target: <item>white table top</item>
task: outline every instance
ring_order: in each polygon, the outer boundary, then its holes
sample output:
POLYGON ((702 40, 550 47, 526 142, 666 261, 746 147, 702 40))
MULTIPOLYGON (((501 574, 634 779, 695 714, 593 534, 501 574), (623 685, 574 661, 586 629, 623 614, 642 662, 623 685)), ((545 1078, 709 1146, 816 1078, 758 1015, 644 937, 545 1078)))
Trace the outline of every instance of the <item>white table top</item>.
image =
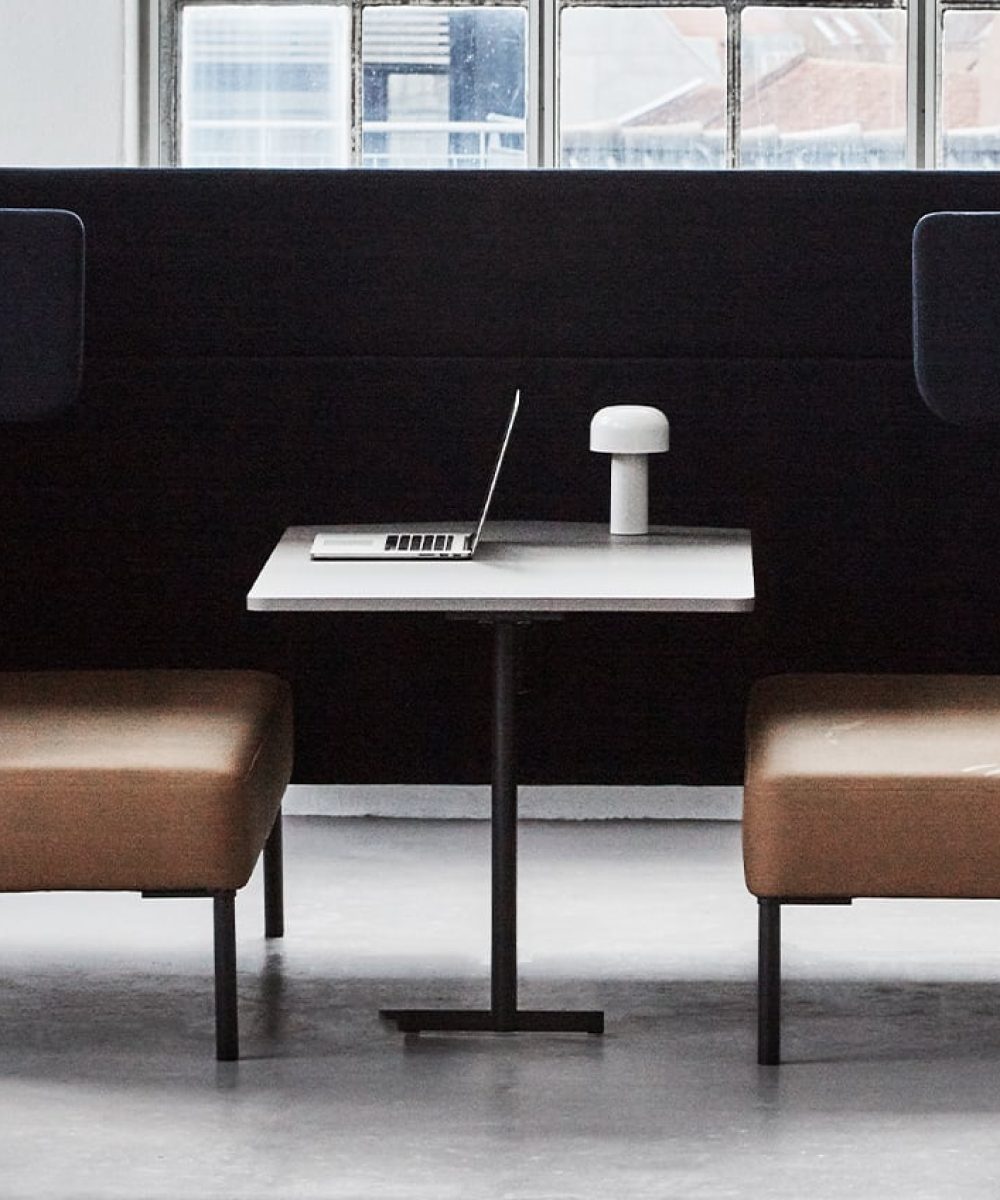
MULTIPOLYGON (((493 522, 488 524, 473 560, 313 561, 309 555, 312 538, 318 532, 365 532, 386 526, 306 526, 287 529, 248 594, 247 605, 251 611, 569 612, 632 611, 677 612, 747 611, 754 607, 754 587, 749 531, 654 526, 645 536, 610 536, 606 525, 553 522, 493 522)), ((450 531, 458 527, 446 524, 407 524, 404 531, 450 531)))

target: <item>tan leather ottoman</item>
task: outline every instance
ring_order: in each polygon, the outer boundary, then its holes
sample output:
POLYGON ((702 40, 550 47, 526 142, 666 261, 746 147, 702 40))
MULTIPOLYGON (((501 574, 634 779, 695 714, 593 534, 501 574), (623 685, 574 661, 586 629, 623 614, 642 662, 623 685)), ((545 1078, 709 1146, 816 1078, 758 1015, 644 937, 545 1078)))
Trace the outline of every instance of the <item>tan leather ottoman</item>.
POLYGON ((753 689, 748 710, 743 827, 744 864, 747 886, 760 902, 758 1061, 779 1062, 780 910, 787 903, 848 903, 856 897, 1000 898, 1000 678, 985 676, 864 675, 786 675, 761 680, 753 689))
POLYGON ((292 709, 289 685, 271 675, 249 671, 152 670, 0 673, 0 891, 61 890, 135 890, 151 896, 213 896, 215 915, 216 1046, 219 1059, 238 1058, 234 907, 235 892, 247 882, 262 849, 265 856, 265 924, 268 937, 283 933, 280 805, 292 768, 292 709))

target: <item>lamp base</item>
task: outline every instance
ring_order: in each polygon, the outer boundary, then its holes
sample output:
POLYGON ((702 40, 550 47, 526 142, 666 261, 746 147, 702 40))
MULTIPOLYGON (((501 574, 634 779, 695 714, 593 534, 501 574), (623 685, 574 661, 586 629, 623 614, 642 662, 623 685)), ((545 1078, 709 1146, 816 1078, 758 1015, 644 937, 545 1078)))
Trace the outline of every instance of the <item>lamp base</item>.
POLYGON ((613 454, 611 460, 610 522, 610 533, 614 535, 642 535, 648 533, 648 477, 647 456, 643 454, 613 454))

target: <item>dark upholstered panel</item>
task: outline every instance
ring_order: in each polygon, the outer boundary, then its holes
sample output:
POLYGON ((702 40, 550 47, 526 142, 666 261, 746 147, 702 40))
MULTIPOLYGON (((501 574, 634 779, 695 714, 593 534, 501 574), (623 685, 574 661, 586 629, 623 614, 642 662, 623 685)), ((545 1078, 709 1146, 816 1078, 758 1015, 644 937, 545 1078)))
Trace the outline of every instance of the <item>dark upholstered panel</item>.
POLYGON ((987 175, 932 176, 924 173, 596 173, 506 172, 492 174, 415 172, 94 171, 0 171, 0 205, 38 205, 64 196, 88 227, 89 289, 88 356, 249 355, 591 357, 906 357, 909 353, 910 293, 908 265, 913 225, 935 200, 974 209, 1000 204, 1000 181, 987 175))
POLYGON ((37 420, 57 414, 75 399, 80 380, 83 344, 84 230, 78 216, 64 210, 0 208, 0 422, 37 420))
POLYGON ((254 665, 287 673, 296 690, 299 781, 483 781, 489 772, 487 634, 476 626, 419 618, 247 615, 244 596, 275 539, 288 523, 471 516, 477 509, 500 423, 516 384, 526 400, 497 498, 496 516, 603 520, 608 463, 586 449, 590 415, 605 403, 656 403, 671 419, 671 450, 651 467, 653 520, 686 524, 748 525, 753 530, 759 603, 749 617, 572 618, 533 630, 523 701, 525 777, 532 782, 736 782, 741 771, 743 706, 751 679, 775 670, 996 670, 1000 664, 1000 573, 989 568, 1000 540, 999 435, 945 426, 922 404, 912 375, 910 243, 918 216, 940 209, 1000 208, 1000 177, 970 174, 508 174, 0 171, 0 205, 55 205, 81 213, 88 236, 87 353, 80 402, 52 428, 0 427, 0 502, 4 531, 2 666, 254 665))
POLYGON ((917 384, 926 403, 943 419, 960 424, 1000 423, 1000 212, 938 212, 923 217, 916 226, 913 239, 914 359, 917 384))

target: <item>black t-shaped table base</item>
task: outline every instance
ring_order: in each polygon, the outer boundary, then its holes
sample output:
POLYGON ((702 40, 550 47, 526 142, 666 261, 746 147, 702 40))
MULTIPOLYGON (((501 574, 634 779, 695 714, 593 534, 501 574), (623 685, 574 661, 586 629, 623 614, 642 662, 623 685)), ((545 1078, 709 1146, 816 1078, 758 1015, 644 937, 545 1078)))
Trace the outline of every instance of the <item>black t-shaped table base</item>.
POLYGON ((395 1022, 401 1032, 442 1031, 469 1032, 575 1032, 603 1034, 605 1017, 602 1011, 519 1010, 517 1004, 517 850, 516 713, 517 627, 537 618, 515 613, 473 618, 494 625, 493 735, 492 756, 492 911, 491 1002, 489 1010, 409 1009, 386 1009, 379 1012, 383 1018, 395 1022))

